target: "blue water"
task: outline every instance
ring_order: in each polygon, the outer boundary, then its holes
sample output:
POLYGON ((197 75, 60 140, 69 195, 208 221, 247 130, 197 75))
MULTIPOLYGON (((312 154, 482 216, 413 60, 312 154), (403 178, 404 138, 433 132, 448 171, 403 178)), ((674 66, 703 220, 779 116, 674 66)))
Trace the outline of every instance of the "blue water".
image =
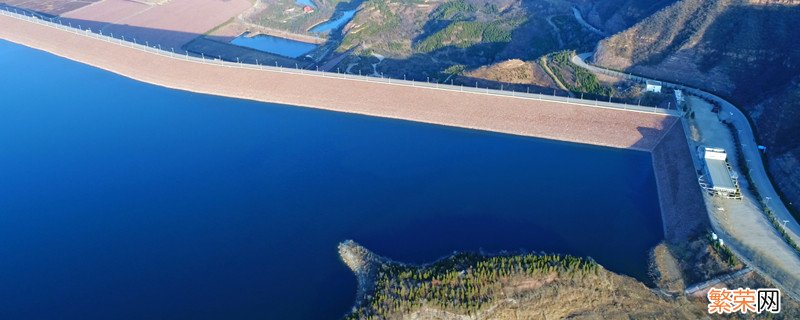
POLYGON ((309 31, 315 33, 323 33, 331 31, 336 29, 342 26, 348 22, 353 18, 357 11, 358 10, 350 10, 342 11, 339 17, 320 24, 310 29, 309 31))
POLYGON ((296 0, 296 4, 303 6, 310 6, 316 8, 316 6, 312 0, 296 0))
POLYGON ((351 308, 356 280, 337 256, 336 244, 351 238, 380 254, 408 262, 428 262, 456 250, 533 250, 591 256, 610 269, 646 280, 647 251, 662 238, 659 210, 649 154, 558 142, 195 94, 145 84, 28 48, 0 41, 0 306, 0 319, 336 319, 351 308))
POLYGON ((257 50, 280 55, 292 58, 296 58, 302 56, 316 48, 316 44, 298 41, 267 35, 258 35, 250 37, 245 33, 231 41, 232 44, 257 50))

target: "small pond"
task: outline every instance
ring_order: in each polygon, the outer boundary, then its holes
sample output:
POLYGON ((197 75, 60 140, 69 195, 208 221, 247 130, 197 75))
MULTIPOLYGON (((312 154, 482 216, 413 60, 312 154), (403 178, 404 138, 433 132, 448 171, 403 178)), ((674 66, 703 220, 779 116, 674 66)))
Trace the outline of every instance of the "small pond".
POLYGON ((352 10, 342 11, 338 18, 333 18, 326 22, 320 24, 312 28, 309 32, 316 33, 322 33, 329 32, 338 28, 349 22, 354 16, 357 10, 352 10))
POLYGON ((312 0, 296 0, 296 4, 304 6, 310 6, 316 8, 316 6, 312 0))
POLYGON ((316 44, 304 42, 283 38, 267 35, 260 35, 252 36, 248 33, 244 33, 230 42, 232 44, 274 54, 292 58, 297 58, 302 56, 315 49, 317 46, 316 44))

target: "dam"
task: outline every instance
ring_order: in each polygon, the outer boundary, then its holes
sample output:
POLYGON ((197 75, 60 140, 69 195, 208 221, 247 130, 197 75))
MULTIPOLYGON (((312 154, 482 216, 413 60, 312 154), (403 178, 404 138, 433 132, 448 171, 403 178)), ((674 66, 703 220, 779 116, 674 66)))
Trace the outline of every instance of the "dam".
POLYGON ((672 126, 678 111, 600 102, 462 87, 455 87, 416 82, 343 75, 311 71, 240 64, 181 55, 92 33, 88 30, 80 30, 35 18, 0 10, 0 38, 48 52, 141 81, 181 90, 266 102, 300 106, 367 115, 558 140, 648 151, 654 148, 664 130, 672 126))
POLYGON ((0 109, 0 167, 0 208, 0 234, 5 258, 0 264, 0 310, 11 318, 135 319, 161 317, 204 319, 335 318, 350 309, 355 293, 355 280, 336 254, 337 243, 352 238, 395 259, 423 264, 456 250, 530 250, 590 256, 609 269, 647 282, 647 252, 658 241, 682 236, 675 214, 685 214, 686 196, 678 191, 698 186, 693 178, 684 186, 681 162, 690 157, 677 117, 663 113, 517 96, 344 78, 176 58, 35 23, 0 15, 0 37, 26 46, 0 41, 0 89, 6 106, 0 109))

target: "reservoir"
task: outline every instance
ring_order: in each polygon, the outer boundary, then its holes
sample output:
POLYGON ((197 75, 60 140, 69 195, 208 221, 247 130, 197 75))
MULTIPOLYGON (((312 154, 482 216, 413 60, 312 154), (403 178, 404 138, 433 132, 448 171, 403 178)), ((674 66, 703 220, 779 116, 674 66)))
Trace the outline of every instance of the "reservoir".
POLYGON ((325 22, 318 25, 308 30, 313 33, 323 33, 331 31, 341 27, 351 20, 355 15, 358 10, 354 9, 350 10, 341 11, 341 13, 337 13, 338 17, 325 22))
POLYGON ((149 85, 22 46, 0 40, 0 247, 0 319, 337 319, 352 307, 357 281, 337 255, 336 245, 351 238, 377 253, 399 261, 425 263, 459 250, 494 252, 520 250, 590 256, 609 269, 647 281, 647 252, 663 238, 650 153, 630 151, 203 95, 149 85))
POLYGON ((295 3, 299 5, 314 7, 316 7, 312 0, 296 0, 295 3))
POLYGON ((250 36, 249 33, 244 33, 231 41, 232 44, 257 50, 292 58, 297 58, 315 49, 318 45, 311 43, 304 42, 268 35, 261 35, 250 36))

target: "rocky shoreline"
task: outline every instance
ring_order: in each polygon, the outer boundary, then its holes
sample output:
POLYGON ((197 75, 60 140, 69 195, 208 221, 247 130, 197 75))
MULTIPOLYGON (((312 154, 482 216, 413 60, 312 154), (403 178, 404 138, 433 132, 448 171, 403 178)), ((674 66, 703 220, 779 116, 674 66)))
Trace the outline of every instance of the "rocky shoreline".
POLYGON ((537 254, 505 255, 492 256, 473 253, 455 253, 430 264, 416 266, 399 263, 375 254, 351 240, 341 242, 338 248, 341 259, 354 273, 358 281, 358 294, 352 310, 344 319, 426 319, 457 320, 540 318, 560 318, 577 315, 590 318, 603 318, 633 315, 637 317, 653 318, 696 319, 703 315, 705 304, 699 299, 691 300, 683 296, 671 297, 663 295, 632 278, 609 272, 591 260, 568 256, 537 254))
POLYGON ((367 295, 374 291, 376 273, 380 265, 390 262, 389 260, 375 254, 352 240, 348 240, 338 244, 338 251, 342 260, 353 272, 356 277, 358 282, 356 298, 356 306, 366 300, 367 295))

